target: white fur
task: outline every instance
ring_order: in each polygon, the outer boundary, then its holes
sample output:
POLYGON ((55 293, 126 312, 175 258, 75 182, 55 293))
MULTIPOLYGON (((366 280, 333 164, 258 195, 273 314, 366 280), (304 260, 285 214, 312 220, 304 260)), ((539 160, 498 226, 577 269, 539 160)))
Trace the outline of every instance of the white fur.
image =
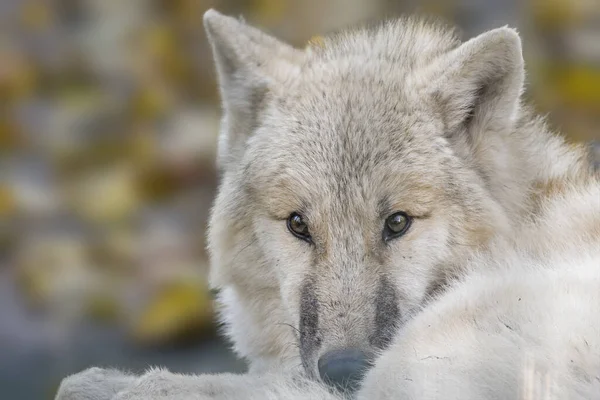
POLYGON ((375 28, 341 32, 299 51, 247 25, 211 10, 203 17, 215 57, 224 109, 218 160, 223 177, 210 222, 211 285, 221 290, 218 301, 226 332, 238 354, 250 362, 250 374, 189 376, 154 369, 138 378, 93 368, 63 380, 57 399, 123 400, 226 399, 343 399, 314 378, 317 358, 328 350, 354 345, 379 355, 355 396, 360 399, 600 399, 600 183, 582 146, 568 146, 520 103, 524 74, 519 35, 509 28, 496 29, 461 44, 452 31, 414 19, 391 20, 375 28), (401 312, 391 345, 379 348, 369 342, 378 329, 376 293, 383 277, 397 296, 393 308, 401 312), (298 339, 303 284, 311 280, 319 308, 319 347, 303 349, 298 339), (381 241, 382 209, 402 210, 416 217, 407 235, 385 244, 381 241), (286 229, 285 218, 298 209, 307 213, 313 244, 296 239, 286 229))

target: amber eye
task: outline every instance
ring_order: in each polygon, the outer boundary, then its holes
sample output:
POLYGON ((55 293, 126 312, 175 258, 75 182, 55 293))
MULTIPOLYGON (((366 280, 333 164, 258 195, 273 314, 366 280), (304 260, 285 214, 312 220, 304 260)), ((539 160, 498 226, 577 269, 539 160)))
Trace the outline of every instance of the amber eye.
POLYGON ((397 238, 403 235, 407 232, 410 227, 412 220, 413 219, 404 212, 396 212, 390 216, 385 220, 385 224, 383 232, 383 240, 386 241, 397 238))
POLYGON ((299 238, 308 242, 311 242, 311 238, 308 227, 303 218, 300 214, 294 212, 288 217, 287 224, 288 230, 295 236, 299 238))

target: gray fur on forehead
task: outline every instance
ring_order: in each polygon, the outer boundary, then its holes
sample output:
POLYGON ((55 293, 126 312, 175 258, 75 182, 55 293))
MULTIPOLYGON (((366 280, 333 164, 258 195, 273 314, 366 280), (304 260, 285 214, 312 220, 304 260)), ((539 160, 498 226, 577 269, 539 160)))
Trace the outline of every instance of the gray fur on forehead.
POLYGON ((445 157, 446 141, 442 138, 443 126, 441 119, 436 119, 434 111, 424 103, 412 103, 403 95, 400 87, 392 83, 376 82, 366 79, 358 86, 350 81, 344 86, 335 84, 318 87, 308 84, 299 90, 298 95, 294 89, 278 101, 271 114, 248 143, 255 156, 251 160, 258 158, 263 169, 269 164, 297 166, 297 162, 304 162, 313 173, 320 167, 328 168, 327 175, 335 175, 338 168, 345 173, 360 174, 371 172, 378 166, 390 167, 389 162, 403 160, 403 168, 408 163, 420 161, 418 157, 445 157))
MULTIPOLYGON (((359 90, 349 81, 346 85, 324 84, 321 88, 308 84, 297 91, 292 88, 271 110, 271 114, 249 140, 246 162, 250 164, 247 171, 254 177, 247 179, 257 186, 270 186, 279 181, 282 189, 290 181, 307 185, 328 183, 343 193, 352 181, 364 190, 370 190, 381 181, 389 181, 388 176, 405 175, 422 172, 422 165, 433 158, 441 162, 449 157, 445 151, 447 144, 442 135, 442 121, 433 118, 433 110, 418 109, 425 104, 409 103, 398 85, 372 81, 367 78, 362 83, 359 90)), ((427 176, 418 178, 424 182, 437 177, 439 171, 429 171, 427 176)))
POLYGON ((431 18, 410 16, 386 21, 371 25, 344 31, 328 35, 322 38, 322 45, 310 46, 312 57, 307 58, 308 63, 356 56, 364 60, 371 58, 384 59, 391 62, 399 62, 406 66, 416 63, 429 61, 433 58, 458 46, 460 41, 455 28, 449 27, 431 18))

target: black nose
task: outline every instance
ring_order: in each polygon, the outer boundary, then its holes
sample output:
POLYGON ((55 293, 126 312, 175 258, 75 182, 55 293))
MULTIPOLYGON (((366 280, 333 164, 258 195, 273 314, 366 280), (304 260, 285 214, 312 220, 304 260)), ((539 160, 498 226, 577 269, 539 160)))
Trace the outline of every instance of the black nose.
POLYGON ((360 350, 351 348, 347 349, 336 350, 326 353, 319 359, 318 364, 319 373, 322 380, 328 384, 343 390, 356 390, 369 364, 365 353, 360 350))

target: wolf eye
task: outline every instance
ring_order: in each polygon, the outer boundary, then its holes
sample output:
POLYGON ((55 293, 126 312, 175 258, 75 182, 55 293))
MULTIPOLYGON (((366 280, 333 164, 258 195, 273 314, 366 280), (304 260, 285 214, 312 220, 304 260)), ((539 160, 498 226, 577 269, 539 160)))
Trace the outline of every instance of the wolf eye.
POLYGON ((407 232, 410 227, 412 220, 412 218, 403 212, 397 212, 388 217, 385 221, 383 233, 383 240, 386 241, 397 238, 403 235, 407 232))
POLYGON ((292 234, 300 239, 304 240, 311 243, 311 237, 307 225, 304 221, 302 216, 295 212, 288 217, 287 224, 288 229, 292 234))

